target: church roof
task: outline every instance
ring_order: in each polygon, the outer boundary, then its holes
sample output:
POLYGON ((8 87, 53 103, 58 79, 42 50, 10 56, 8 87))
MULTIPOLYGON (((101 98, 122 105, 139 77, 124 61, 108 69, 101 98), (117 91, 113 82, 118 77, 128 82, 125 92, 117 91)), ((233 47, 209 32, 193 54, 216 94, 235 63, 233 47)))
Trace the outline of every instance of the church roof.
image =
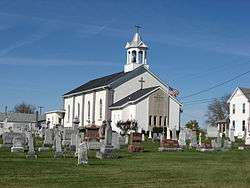
POLYGON ((68 95, 84 91, 89 90, 100 87, 105 86, 113 82, 119 78, 125 75, 127 73, 121 72, 117 72, 119 73, 116 73, 99 78, 92 80, 91 80, 88 82, 68 92, 64 94, 65 95, 63 96, 68 95))
POLYGON ((110 106, 110 108, 113 108, 122 107, 129 103, 133 103, 136 102, 141 99, 147 96, 155 90, 159 88, 159 86, 155 86, 157 87, 151 87, 143 89, 138 90, 135 92, 118 101, 110 106))

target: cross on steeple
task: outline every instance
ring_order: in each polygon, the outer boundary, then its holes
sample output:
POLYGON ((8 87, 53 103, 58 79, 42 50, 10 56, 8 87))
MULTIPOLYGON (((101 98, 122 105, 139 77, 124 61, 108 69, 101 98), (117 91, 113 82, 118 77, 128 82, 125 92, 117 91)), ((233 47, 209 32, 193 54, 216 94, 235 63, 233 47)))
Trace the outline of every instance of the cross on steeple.
POLYGON ((141 84, 141 89, 143 89, 143 83, 146 81, 142 79, 144 78, 142 76, 141 79, 139 81, 141 84))
POLYGON ((138 25, 135 25, 136 31, 136 33, 139 33, 139 29, 143 28, 142 27, 138 25))

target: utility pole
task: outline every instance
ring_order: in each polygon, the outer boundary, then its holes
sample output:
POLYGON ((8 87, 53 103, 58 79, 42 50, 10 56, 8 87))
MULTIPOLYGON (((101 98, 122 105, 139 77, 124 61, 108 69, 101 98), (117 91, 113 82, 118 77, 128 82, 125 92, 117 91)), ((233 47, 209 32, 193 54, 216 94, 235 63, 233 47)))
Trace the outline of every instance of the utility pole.
POLYGON ((38 105, 39 111, 40 116, 42 113, 42 109, 45 107, 39 106, 38 105))

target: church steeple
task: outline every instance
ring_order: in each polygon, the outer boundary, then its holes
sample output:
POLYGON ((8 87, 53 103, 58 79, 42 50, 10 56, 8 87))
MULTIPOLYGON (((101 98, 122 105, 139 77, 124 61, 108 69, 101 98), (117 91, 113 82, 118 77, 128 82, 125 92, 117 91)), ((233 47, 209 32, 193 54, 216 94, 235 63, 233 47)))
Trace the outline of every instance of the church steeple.
POLYGON ((147 63, 147 51, 148 47, 141 39, 141 37, 139 33, 139 26, 135 26, 136 28, 136 33, 135 33, 131 42, 127 42, 126 46, 125 47, 127 51, 127 62, 124 66, 124 72, 128 72, 133 70, 138 67, 143 65, 144 66, 147 68, 149 68, 148 64, 147 63))

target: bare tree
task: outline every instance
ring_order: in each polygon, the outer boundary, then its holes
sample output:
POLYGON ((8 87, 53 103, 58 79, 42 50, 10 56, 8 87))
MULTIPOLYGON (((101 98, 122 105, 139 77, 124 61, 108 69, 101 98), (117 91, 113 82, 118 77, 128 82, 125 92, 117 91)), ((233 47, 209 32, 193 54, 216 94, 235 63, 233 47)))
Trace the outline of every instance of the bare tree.
POLYGON ((229 113, 229 104, 227 102, 230 97, 230 95, 226 95, 218 99, 213 100, 208 106, 208 109, 206 115, 207 118, 206 123, 212 126, 214 126, 216 125, 216 121, 226 119, 228 117, 229 113))
POLYGON ((34 105, 28 104, 24 102, 21 103, 16 105, 15 104, 14 111, 14 112, 21 113, 34 114, 36 109, 36 107, 34 105))

